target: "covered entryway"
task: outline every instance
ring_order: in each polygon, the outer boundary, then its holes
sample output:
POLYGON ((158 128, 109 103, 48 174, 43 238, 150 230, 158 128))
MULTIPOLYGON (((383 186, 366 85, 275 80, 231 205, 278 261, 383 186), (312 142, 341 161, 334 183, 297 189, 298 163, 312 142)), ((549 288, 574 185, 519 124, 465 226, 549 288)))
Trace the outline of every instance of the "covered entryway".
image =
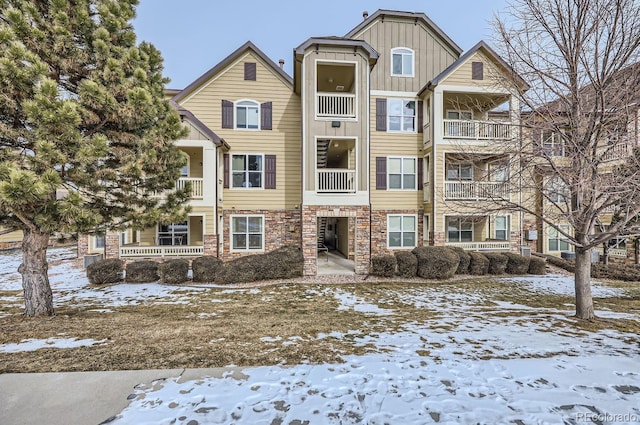
POLYGON ((347 217, 317 217, 317 224, 318 253, 317 262, 317 274, 355 274, 355 269, 354 240, 355 232, 350 224, 350 220, 355 221, 347 217))

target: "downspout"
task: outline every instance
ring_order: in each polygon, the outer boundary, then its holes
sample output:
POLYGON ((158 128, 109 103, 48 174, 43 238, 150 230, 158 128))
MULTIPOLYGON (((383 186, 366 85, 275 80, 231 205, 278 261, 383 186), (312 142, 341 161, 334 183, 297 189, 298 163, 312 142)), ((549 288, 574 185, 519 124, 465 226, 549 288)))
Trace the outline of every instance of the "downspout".
POLYGON ((214 220, 216 232, 216 257, 219 258, 220 254, 219 250, 220 244, 220 234, 218 213, 219 187, 219 148, 223 145, 215 143, 216 148, 215 149, 215 187, 214 213, 214 220))

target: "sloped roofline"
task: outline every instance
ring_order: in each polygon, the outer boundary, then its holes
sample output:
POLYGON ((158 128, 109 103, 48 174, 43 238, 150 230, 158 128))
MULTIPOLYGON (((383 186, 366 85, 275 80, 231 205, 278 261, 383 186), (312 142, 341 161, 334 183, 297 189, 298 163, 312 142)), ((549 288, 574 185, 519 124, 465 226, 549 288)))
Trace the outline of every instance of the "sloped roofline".
POLYGON ((345 38, 352 38, 359 32, 380 17, 383 21, 386 16, 409 18, 414 19, 416 23, 420 21, 424 23, 429 28, 435 32, 447 45, 459 55, 464 51, 439 27, 424 13, 418 12, 413 12, 379 9, 360 23, 345 35, 345 38))
POLYGON ((177 110, 180 116, 189 120, 193 124, 209 138, 210 138, 213 143, 226 149, 230 149, 230 147, 226 141, 221 138, 201 121, 190 111, 171 99, 170 104, 173 108, 177 110))
POLYGON ((288 85, 292 87, 293 83, 292 78, 251 41, 248 41, 241 46, 186 87, 171 99, 177 102, 183 99, 205 83, 225 68, 247 50, 251 50, 261 59, 272 68, 273 71, 284 79, 288 85))
POLYGON ((356 47, 360 47, 368 53, 370 60, 377 61, 379 55, 377 51, 366 42, 362 40, 358 40, 340 37, 311 37, 294 49, 294 53, 297 55, 303 55, 306 50, 311 46, 316 44, 320 45, 356 47))
POLYGON ((490 57, 493 60, 506 70, 510 74, 515 77, 516 80, 524 91, 528 90, 530 87, 524 79, 518 75, 508 63, 502 59, 483 39, 474 46, 433 79, 426 84, 418 93, 418 96, 422 96, 425 91, 429 90, 438 85, 456 69, 463 63, 467 61, 471 56, 481 49, 485 51, 490 57))

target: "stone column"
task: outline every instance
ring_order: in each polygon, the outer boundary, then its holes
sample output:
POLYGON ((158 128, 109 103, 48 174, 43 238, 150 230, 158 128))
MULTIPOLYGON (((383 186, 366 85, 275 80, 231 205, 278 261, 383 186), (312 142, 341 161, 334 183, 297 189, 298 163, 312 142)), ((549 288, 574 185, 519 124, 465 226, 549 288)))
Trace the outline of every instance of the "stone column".
POLYGON ((105 235, 105 239, 104 258, 108 258, 112 259, 115 258, 119 258, 120 238, 119 232, 115 234, 109 234, 105 235))
POLYGON ((303 272, 305 276, 315 276, 317 273, 317 222, 316 211, 306 206, 302 206, 302 250, 304 261, 304 267, 303 272))
POLYGON ((77 256, 79 259, 83 259, 85 255, 89 254, 88 253, 88 248, 89 238, 87 234, 80 234, 78 235, 77 246, 77 256))
POLYGON ((218 243, 218 239, 217 235, 205 234, 203 237, 203 243, 204 255, 212 256, 216 256, 217 254, 218 243))

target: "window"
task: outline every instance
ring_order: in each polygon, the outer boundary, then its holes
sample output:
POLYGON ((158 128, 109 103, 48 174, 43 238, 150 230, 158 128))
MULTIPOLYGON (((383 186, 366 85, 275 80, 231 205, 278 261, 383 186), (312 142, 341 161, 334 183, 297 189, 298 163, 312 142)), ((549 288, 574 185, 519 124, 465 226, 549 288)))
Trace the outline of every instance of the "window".
POLYGON ((508 165, 505 163, 499 162, 489 163, 489 180, 495 182, 506 182, 508 177, 508 165))
POLYGON ((414 73, 414 51, 408 48, 399 47, 391 50, 391 60, 392 76, 413 77, 414 73))
POLYGON ((231 216, 231 247, 233 251, 241 251, 264 250, 264 216, 231 216))
POLYGON ((465 220, 461 218, 447 218, 447 240, 450 242, 469 242, 473 241, 473 222, 465 220))
POLYGON ((236 125, 235 128, 240 129, 259 129, 260 113, 260 107, 258 103, 250 100, 236 101, 235 108, 236 119, 235 121, 236 125))
MULTIPOLYGON (((565 237, 559 233, 558 229, 551 227, 548 230, 548 234, 549 238, 548 241, 548 245, 549 251, 570 251, 570 245, 567 241, 565 237)), ((568 225, 559 225, 558 228, 567 233, 568 233, 570 229, 568 225)))
POLYGON ((509 232, 509 216, 495 216, 495 233, 494 237, 498 240, 504 240, 504 241, 508 240, 509 232))
POLYGON ((105 247, 105 235, 95 235, 94 238, 94 249, 104 249, 105 247))
POLYGON ((188 177, 189 175, 190 157, 187 153, 183 152, 183 156, 185 157, 186 161, 185 165, 181 168, 180 173, 181 177, 188 177))
POLYGON ((446 174, 447 180, 459 181, 460 180, 473 180, 473 168, 472 164, 466 163, 446 163, 446 174))
POLYGON ((545 130, 541 132, 541 145, 544 153, 551 156, 565 156, 564 143, 561 134, 549 130, 545 130))
POLYGON ((416 158, 388 158, 387 162, 388 172, 388 189, 394 189, 415 190, 417 181, 416 174, 416 158))
POLYGON ((388 113, 388 125, 387 127, 389 131, 408 132, 415 132, 416 104, 416 100, 394 99, 388 99, 387 103, 388 113))
POLYGON ((171 246, 176 245, 188 245, 188 223, 185 221, 180 223, 164 224, 160 224, 158 227, 158 245, 167 245, 171 246))
POLYGON ((388 245, 389 248, 412 248, 416 246, 417 232, 416 219, 416 215, 388 215, 387 223, 388 245))
POLYGON ((232 188, 262 188, 263 174, 263 155, 256 155, 244 154, 238 155, 234 154, 232 157, 232 188))
POLYGON ((458 120, 471 120, 473 119, 473 115, 471 111, 461 111, 455 110, 457 111, 447 111, 447 119, 458 120))
POLYGON ((564 203, 568 202, 569 197, 570 193, 569 189, 565 182, 559 177, 555 176, 549 180, 547 186, 546 190, 548 198, 551 202, 558 203, 564 203))

